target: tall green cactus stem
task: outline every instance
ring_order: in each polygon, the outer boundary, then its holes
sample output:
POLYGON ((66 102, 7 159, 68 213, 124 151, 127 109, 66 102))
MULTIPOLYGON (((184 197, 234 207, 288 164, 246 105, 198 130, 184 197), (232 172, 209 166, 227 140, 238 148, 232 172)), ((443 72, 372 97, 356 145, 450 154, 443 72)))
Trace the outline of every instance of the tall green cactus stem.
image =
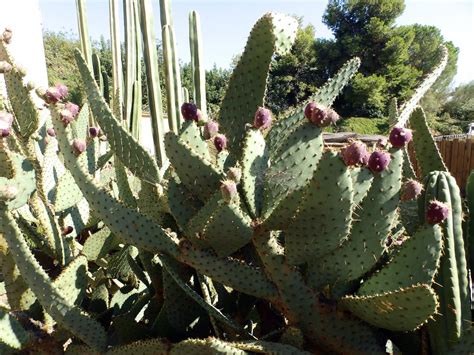
POLYGON ((152 5, 150 0, 140 0, 140 5, 141 17, 140 21, 142 29, 144 48, 144 56, 147 75, 148 99, 150 109, 155 155, 159 166, 163 166, 167 158, 166 157, 164 143, 163 112, 159 74, 157 50, 153 24, 152 5))
POLYGON ((132 133, 137 140, 140 140, 140 134, 142 115, 142 95, 143 97, 142 88, 142 41, 140 41, 141 36, 140 23, 140 12, 138 0, 133 0, 134 33, 135 39, 134 43, 135 45, 135 51, 137 54, 135 73, 135 79, 133 85, 133 96, 132 111, 130 125, 130 129, 132 133))
POLYGON ((412 113, 409 118, 410 126, 414 130, 413 137, 413 145, 415 150, 415 154, 421 170, 421 176, 424 177, 431 171, 447 171, 447 168, 442 158, 438 148, 429 130, 426 119, 425 113, 421 107, 417 107, 412 113))
POLYGON ((160 0, 160 15, 162 32, 163 52, 166 76, 168 104, 168 113, 170 124, 170 130, 177 133, 182 122, 181 107, 182 103, 181 82, 181 77, 180 70, 176 48, 176 43, 174 34, 173 23, 171 12, 171 5, 170 0, 160 0))
POLYGON ((96 321, 84 314, 84 312, 74 306, 71 301, 63 296, 37 261, 28 246, 11 213, 7 209, 4 203, 0 203, 0 227, 9 246, 13 257, 23 277, 38 299, 41 304, 55 320, 78 337, 87 344, 93 348, 100 351, 106 348, 106 334, 104 328, 96 321))
POLYGON ((112 110, 120 122, 122 118, 123 102, 123 76, 122 63, 120 39, 119 12, 117 1, 113 0, 109 0, 109 15, 110 31, 112 55, 112 62, 113 98, 113 107, 118 109, 112 110))
POLYGON ((76 0, 76 3, 78 27, 81 47, 81 51, 83 55, 86 60, 88 67, 92 70, 93 66, 92 49, 89 36, 87 20, 86 0, 76 0))
POLYGON ((243 53, 230 79, 227 91, 221 105, 219 116, 220 128, 228 138, 228 149, 238 160, 245 135, 245 124, 253 122, 253 118, 258 107, 264 105, 267 79, 271 61, 275 54, 285 54, 290 50, 296 37, 297 21, 291 17, 274 13, 268 13, 259 19, 252 30, 243 53))
MULTIPOLYGON (((93 53, 92 56, 94 78, 98 86, 101 93, 103 94, 104 92, 104 83, 103 79, 102 72, 101 64, 99 56, 95 53, 93 53)), ((105 99, 105 95, 103 95, 104 97, 105 99)))
POLYGON ((469 267, 471 271, 471 285, 474 281, 474 221, 474 171, 469 176, 466 188, 467 208, 468 206, 469 216, 467 230, 468 228, 467 238, 464 240, 467 244, 467 251, 468 257, 469 267))
POLYGON ((447 219, 443 224, 444 246, 444 254, 441 260, 439 271, 435 280, 435 290, 440 300, 440 312, 428 325, 430 340, 432 347, 438 353, 446 353, 454 342, 458 341, 463 331, 468 328, 471 320, 470 301, 470 292, 462 227, 462 202, 459 189, 454 178, 449 173, 440 171, 433 171, 426 176, 424 184, 426 190, 419 199, 420 211, 420 218, 423 222, 425 218, 426 206, 435 199, 445 203, 449 206, 450 212, 447 219))
POLYGON ((205 117, 207 114, 206 94, 205 79, 205 71, 203 63, 203 50, 201 28, 199 15, 195 10, 189 13, 189 35, 191 59, 191 65, 193 81, 193 96, 196 104, 205 117))

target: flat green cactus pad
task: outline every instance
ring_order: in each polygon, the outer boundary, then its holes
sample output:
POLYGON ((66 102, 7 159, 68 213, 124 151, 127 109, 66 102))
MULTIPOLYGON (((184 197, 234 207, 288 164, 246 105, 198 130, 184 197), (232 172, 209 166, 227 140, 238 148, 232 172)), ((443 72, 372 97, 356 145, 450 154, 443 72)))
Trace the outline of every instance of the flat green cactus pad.
POLYGON ((170 211, 179 227, 183 232, 186 228, 186 226, 193 216, 197 214, 202 205, 190 192, 183 184, 179 183, 177 177, 173 177, 169 180, 167 193, 168 199, 168 203, 170 211))
POLYGON ((60 212, 70 208, 74 206, 83 198, 83 194, 75 182, 74 179, 70 173, 67 170, 59 179, 57 184, 53 192, 54 199, 53 204, 54 204, 55 212, 60 212))
POLYGON ((259 19, 252 29, 245 48, 231 76, 226 94, 222 102, 219 115, 220 130, 227 136, 229 149, 235 158, 239 159, 241 147, 245 136, 245 125, 252 122, 256 111, 259 106, 263 106, 269 68, 272 59, 275 54, 285 54, 290 50, 296 37, 298 24, 295 18, 289 16, 273 13, 267 13, 259 19))
POLYGON ((333 286, 339 284, 343 288, 347 281, 355 280, 361 277, 375 265, 385 248, 385 240, 389 233, 393 220, 396 215, 399 199, 399 192, 401 185, 401 179, 403 156, 403 149, 391 149, 392 160, 386 170, 375 175, 372 185, 367 195, 361 204, 361 208, 354 211, 355 215, 352 229, 349 238, 342 246, 308 267, 307 278, 310 285, 316 289, 320 289, 327 285, 333 286))
POLYGON ((186 229, 186 235, 198 242, 202 244, 211 246, 220 257, 227 256, 238 250, 249 242, 253 234, 253 228, 250 226, 251 220, 241 209, 238 202, 225 203, 219 190, 199 211, 190 221, 186 229))
POLYGON ((91 108, 95 118, 106 135, 111 148, 123 164, 129 168, 132 173, 144 180, 153 183, 160 183, 160 175, 158 167, 154 159, 139 143, 129 132, 122 127, 121 123, 117 121, 103 97, 86 63, 79 50, 76 50, 75 56, 88 97, 89 104, 91 108))
POLYGON ((404 244, 400 249, 385 267, 373 276, 363 283, 357 294, 360 296, 366 296, 388 292, 420 283, 427 284, 431 283, 438 268, 443 245, 441 228, 437 225, 426 225, 408 240, 404 244))
POLYGON ((241 184, 244 194, 246 202, 252 216, 256 217, 260 215, 263 203, 263 197, 264 175, 268 166, 268 155, 266 148, 265 140, 260 130, 254 129, 249 129, 246 134, 244 143, 241 163, 242 167, 242 173, 241 184))
POLYGON ((209 355, 211 354, 216 355, 225 355, 229 354, 236 355, 246 355, 246 352, 235 347, 230 343, 214 338, 209 338, 205 339, 188 339, 181 342, 173 346, 169 354, 172 355, 179 355, 183 354, 192 355, 200 355, 204 354, 209 355))
POLYGON ((360 297, 356 296, 347 296, 341 299, 340 304, 342 306, 365 321, 375 326, 394 331, 413 331, 423 324, 436 312, 438 305, 436 294, 428 285, 422 284, 411 287, 381 294, 360 297))
POLYGON ((63 296, 74 304, 80 305, 85 294, 88 281, 87 272, 88 271, 87 264, 87 257, 80 255, 70 262, 57 278, 53 282, 63 296))
POLYGON ((271 164, 265 176, 264 199, 263 216, 269 220, 264 223, 269 228, 275 228, 288 223, 295 211, 294 204, 289 202, 298 202, 293 195, 299 195, 299 190, 308 185, 316 170, 323 151, 323 147, 322 130, 308 122, 303 122, 302 124, 294 128, 292 132, 288 135, 275 154, 272 158, 271 164))
POLYGON ((199 128, 194 121, 185 121, 182 125, 181 130, 179 135, 179 139, 190 147, 197 154, 207 160, 211 162, 211 157, 208 146, 207 142, 202 138, 199 128))
POLYGON ((354 205, 358 206, 366 196, 371 186, 373 179, 373 175, 368 168, 360 167, 354 167, 351 171, 354 194, 353 201, 354 205))
POLYGON ((336 152, 328 151, 322 156, 317 170, 308 186, 304 188, 303 201, 301 201, 298 213, 285 233, 285 250, 289 264, 298 265, 315 260, 337 248, 347 236, 350 230, 352 220, 353 194, 352 178, 349 170, 336 152))
POLYGON ((29 309, 34 303, 36 301, 36 297, 22 277, 18 268, 10 254, 8 254, 3 257, 2 269, 1 269, 4 279, 7 298, 11 309, 21 311, 29 309))
POLYGON ((426 176, 430 171, 447 171, 446 167, 435 142, 434 141, 427 124, 425 114, 422 108, 419 107, 414 110, 410 116, 410 125, 413 130, 413 144, 418 163, 421 169, 422 176, 426 176))
POLYGON ((0 309, 0 344, 2 343, 13 349, 20 350, 23 346, 27 344, 30 339, 30 335, 28 333, 14 317, 0 309))
POLYGON ((201 200, 206 201, 218 188, 221 175, 216 166, 215 166, 203 156, 196 152, 188 145, 171 132, 169 132, 165 135, 166 153, 181 181, 186 187, 189 190, 201 200))
POLYGON ((322 105, 330 106, 345 86, 346 86, 357 71, 360 65, 360 58, 353 58, 344 64, 334 77, 328 81, 312 96, 295 110, 290 111, 287 115, 276 122, 273 126, 269 134, 269 150, 274 151, 279 144, 283 141, 285 136, 291 131, 291 127, 297 126, 300 123, 305 120, 304 111, 306 104, 310 102, 316 102, 322 105))

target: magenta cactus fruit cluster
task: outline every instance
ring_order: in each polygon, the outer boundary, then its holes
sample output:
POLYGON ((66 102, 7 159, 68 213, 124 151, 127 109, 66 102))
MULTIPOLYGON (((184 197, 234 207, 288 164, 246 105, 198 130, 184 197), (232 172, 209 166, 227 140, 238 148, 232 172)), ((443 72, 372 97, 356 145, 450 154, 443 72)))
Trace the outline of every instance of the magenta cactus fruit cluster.
POLYGON ((235 181, 231 180, 226 180, 222 182, 222 184, 220 188, 224 201, 229 203, 230 202, 237 196, 237 186, 235 181))
POLYGON ((84 140, 80 139, 74 139, 73 144, 72 142, 72 147, 74 151, 78 156, 86 150, 86 143, 84 140))
POLYGON ((388 152, 380 151, 374 151, 370 156, 368 162, 368 166, 371 171, 377 173, 384 171, 388 166, 391 160, 391 156, 388 152))
POLYGON ((304 112, 306 118, 312 123, 319 127, 326 127, 335 124, 341 117, 333 110, 325 106, 312 102, 311 102, 306 105, 304 112))
POLYGON ((218 152, 222 152, 221 151, 226 149, 227 147, 227 139, 225 135, 221 134, 217 134, 214 138, 214 145, 218 152))
POLYGON ((216 121, 210 120, 205 123, 203 129, 203 135, 206 140, 210 139, 216 135, 218 133, 219 129, 219 125, 216 121))
POLYGON ((6 73, 10 71, 11 71, 12 67, 7 61, 0 61, 0 72, 1 74, 6 73))
POLYGON ((78 115, 79 111, 79 106, 71 102, 67 102, 65 105, 65 109, 66 109, 71 112, 71 113, 74 118, 78 115))
POLYGON ((368 163, 369 157, 369 153, 367 147, 363 142, 359 141, 354 141, 347 146, 341 150, 341 155, 344 162, 347 166, 355 166, 359 165, 366 166, 368 163))
POLYGON ((436 200, 432 200, 428 205, 426 211, 426 219, 427 223, 432 224, 432 225, 442 223, 448 216, 449 212, 449 208, 446 204, 436 200))
POLYGON ((99 136, 100 132, 100 128, 96 127, 90 127, 89 129, 89 133, 90 137, 95 138, 99 136))
POLYGON ((270 127, 272 123, 272 114, 270 110, 263 107, 259 107, 256 112, 254 118, 254 122, 253 124, 255 128, 264 130, 270 127))
POLYGON ((68 93, 68 88, 63 84, 58 84, 54 86, 47 89, 44 95, 44 100, 49 104, 54 104, 62 100, 67 97, 68 93))
POLYGON ((416 199, 420 196, 423 190, 423 185, 419 182, 417 180, 411 179, 405 182, 402 187, 401 194, 401 198, 400 196, 401 201, 408 201, 416 199))
POLYGON ((391 143, 393 147, 400 148, 404 147, 411 141, 413 136, 412 134, 412 130, 401 127, 394 127, 391 132, 389 137, 390 143, 391 143))
POLYGON ((3 138, 9 136, 11 132, 13 121, 13 115, 5 111, 0 111, 0 138, 3 138))
POLYGON ((190 121, 192 120, 196 122, 199 120, 199 112, 197 106, 193 103, 183 103, 181 107, 181 112, 183 116, 183 117, 186 121, 190 121))

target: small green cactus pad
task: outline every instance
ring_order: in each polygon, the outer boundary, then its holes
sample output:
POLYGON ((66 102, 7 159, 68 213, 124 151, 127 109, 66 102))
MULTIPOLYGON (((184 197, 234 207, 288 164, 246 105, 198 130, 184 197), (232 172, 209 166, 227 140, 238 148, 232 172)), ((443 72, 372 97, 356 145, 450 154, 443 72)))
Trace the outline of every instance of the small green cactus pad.
POLYGON ((15 133, 22 138, 26 138, 30 136, 38 129, 40 120, 39 110, 37 108, 29 89, 23 84, 23 75, 15 65, 4 42, 0 40, 0 60, 4 60, 10 63, 14 66, 11 71, 4 73, 5 82, 10 103, 19 129, 15 133))
POLYGON ((138 249, 130 245, 126 245, 119 251, 113 254, 108 260, 107 276, 113 279, 115 278, 120 280, 135 287, 138 284, 138 280, 130 265, 129 257, 134 258, 138 255, 138 249))
POLYGON ((344 64, 343 66, 332 79, 328 80, 320 89, 303 104, 298 106, 298 107, 295 111, 291 111, 286 117, 277 121, 272 128, 269 134, 269 150, 274 151, 276 146, 277 146, 283 141, 285 136, 291 131, 291 127, 297 126, 301 122, 305 120, 304 111, 306 104, 310 102, 316 102, 322 105, 330 106, 342 90, 349 82, 357 71, 360 65, 360 58, 353 58, 344 64))
POLYGON ((350 230, 352 220, 351 218, 353 202, 353 190, 351 173, 337 153, 332 151, 324 153, 319 163, 318 168, 308 186, 304 188, 303 200, 300 205, 297 215, 285 232, 285 251, 289 264, 298 265, 315 260, 337 248, 347 236, 350 230))
POLYGON ((88 271, 87 264, 87 257, 80 255, 70 262, 57 278, 53 282, 63 297, 70 301, 72 304, 80 305, 85 294, 88 281, 87 272, 88 271))
POLYGON ((47 137, 43 140, 45 141, 45 145, 42 163, 42 169, 41 173, 42 183, 42 187, 45 194, 51 202, 53 195, 53 191, 56 186, 58 182, 58 176, 64 173, 64 167, 61 162, 58 155, 58 147, 57 140, 52 137, 47 137))
POLYGON ((200 199, 205 202, 218 188, 221 175, 215 166, 208 160, 193 150, 187 144, 183 142, 172 132, 168 132, 165 136, 166 153, 182 183, 200 199))
POLYGON ((110 305, 109 299, 110 297, 108 289, 106 284, 102 283, 97 286, 95 286, 90 296, 90 300, 88 308, 87 307, 88 312, 96 314, 101 314, 109 309, 110 305))
POLYGON ((296 37, 298 24, 295 18, 281 14, 267 13, 259 19, 252 29, 245 48, 230 79, 227 91, 220 108, 219 118, 220 128, 227 137, 229 150, 238 159, 245 136, 245 125, 252 122, 256 111, 259 106, 263 106, 269 68, 272 59, 275 54, 285 54, 290 50, 296 37))
POLYGON ((225 315, 218 309, 204 300, 189 284, 182 279, 179 270, 179 264, 175 260, 165 256, 161 256, 161 260, 164 268, 169 274, 180 288, 193 300, 207 312, 210 316, 234 330, 239 332, 243 332, 243 329, 232 320, 225 315))
POLYGON ((211 246, 215 251, 219 257, 228 256, 248 243, 252 237, 254 229, 250 226, 251 220, 241 209, 238 201, 227 203, 222 199, 221 191, 217 191, 214 195, 199 211, 189 222, 185 234, 192 240, 197 241, 202 244, 211 246))
POLYGON ((396 216, 399 199, 399 192, 401 185, 401 177, 403 158, 403 149, 391 149, 392 160, 386 170, 375 175, 372 185, 366 197, 361 204, 361 208, 354 211, 356 217, 349 238, 343 245, 314 264, 309 265, 307 276, 308 283, 315 289, 320 289, 327 285, 333 286, 337 284, 344 285, 346 281, 356 280, 362 276, 374 266, 385 249, 385 240, 389 233, 393 220, 396 216))
MULTIPOLYGON (((75 182, 72 176, 68 170, 59 178, 57 185, 53 191, 54 200, 53 201, 55 212, 61 212, 74 206, 83 198, 83 194, 75 182)), ((81 158, 83 157, 81 154, 81 158)))
POLYGON ((172 177, 169 181, 167 194, 170 211, 181 231, 185 231, 186 226, 193 216, 197 214, 202 205, 184 185, 178 182, 178 177, 172 177))
POLYGON ((5 199, 5 203, 11 210, 19 208, 27 203, 31 195, 36 190, 35 179, 35 172, 32 164, 17 153, 11 152, 11 159, 14 165, 15 171, 15 175, 11 180, 4 177, 0 177, 0 200, 4 199, 4 194, 6 198, 8 189, 12 188, 16 190, 15 196, 11 199, 5 199))
POLYGON ((236 290, 259 298, 270 299, 276 299, 278 295, 276 287, 268 278, 262 269, 245 264, 238 260, 229 258, 217 258, 214 252, 210 250, 205 251, 195 248, 188 242, 184 242, 180 246, 181 253, 179 257, 179 260, 194 268, 201 274, 211 276, 214 281, 219 282, 236 290))
POLYGON ((360 204, 367 194, 371 186, 373 179, 373 175, 369 169, 362 167, 356 167, 351 169, 351 173, 354 192, 353 202, 356 206, 360 205, 360 204))
POLYGON ((98 259, 102 258, 106 255, 113 249, 118 246, 118 240, 113 235, 111 231, 106 226, 99 231, 89 236, 84 244, 84 246, 82 249, 82 254, 86 256, 88 261, 94 261, 98 259))
POLYGON ((104 328, 97 322, 89 317, 80 309, 73 306, 71 300, 65 298, 54 284, 33 255, 16 223, 11 214, 4 206, 0 206, 0 229, 4 232, 4 236, 10 248, 14 260, 21 274, 25 281, 37 297, 40 303, 55 320, 87 344, 95 349, 100 350, 104 349, 106 345, 106 334, 104 328))
POLYGON ((265 179, 263 216, 270 220, 264 224, 269 228, 273 228, 279 225, 287 223, 295 211, 292 207, 286 208, 287 201, 292 201, 294 194, 298 195, 298 191, 308 184, 313 175, 316 170, 323 151, 323 147, 322 130, 308 122, 303 122, 290 133, 281 145, 279 151, 281 154, 274 155, 274 159, 265 176, 265 179), (275 210, 275 216, 271 215, 275 210))
POLYGON ((244 143, 241 163, 242 169, 242 175, 241 184, 247 205, 253 217, 260 216, 263 202, 263 191, 264 175, 268 166, 268 154, 265 145, 265 140, 260 130, 256 129, 248 129, 246 135, 244 143))
POLYGON ((464 332, 459 341, 453 345, 449 352, 449 354, 456 355, 460 355, 473 354, 474 352, 474 327, 471 327, 471 328, 464 332))
POLYGON ((207 160, 211 162, 211 157, 208 146, 207 142, 201 137, 201 133, 197 124, 193 121, 185 121, 182 125, 181 130, 179 136, 180 141, 186 144, 197 154, 207 160))
POLYGON ((90 109, 88 104, 86 101, 81 108, 80 111, 75 119, 71 124, 74 138, 82 139, 83 140, 87 140, 88 136, 89 118, 89 113, 90 109))
POLYGON ((0 344, 2 343, 13 349, 20 350, 23 346, 27 344, 30 339, 30 335, 28 333, 21 325, 17 319, 16 319, 8 313, 6 313, 0 309, 0 344))
POLYGON ((110 144, 111 148, 123 164, 129 168, 131 172, 143 180, 155 183, 159 183, 160 177, 158 166, 153 158, 139 143, 131 134, 122 127, 121 123, 117 121, 101 94, 87 65, 79 50, 76 50, 75 55, 76 59, 87 94, 89 103, 95 118, 106 135, 110 144))
POLYGON ((154 252, 165 252, 175 256, 177 252, 176 243, 169 234, 158 225, 137 211, 129 208, 119 202, 103 189, 99 187, 87 172, 87 168, 83 162, 77 157, 71 146, 71 136, 70 131, 67 131, 57 115, 57 111, 54 111, 53 118, 53 123, 58 136, 59 145, 64 158, 65 165, 70 171, 79 187, 92 208, 95 212, 115 235, 123 240, 140 248, 154 252))
POLYGON ((409 287, 412 285, 421 283, 426 284, 431 284, 438 268, 443 245, 441 228, 437 225, 427 225, 419 229, 417 233, 404 243, 397 253, 384 268, 364 282, 358 292, 358 296, 368 296, 397 290, 397 289, 409 287))
POLYGON ((347 296, 341 299, 340 305, 365 321, 375 326, 394 331, 412 331, 418 328, 422 325, 436 312, 438 305, 436 294, 428 285, 420 284, 415 286, 381 294, 360 297, 356 296, 347 296))
POLYGON ((415 154, 421 170, 421 174, 424 178, 430 171, 448 171, 441 156, 437 146, 433 139, 428 127, 425 114, 422 108, 419 107, 414 110, 410 116, 410 125, 413 130, 413 145, 415 150, 415 154))

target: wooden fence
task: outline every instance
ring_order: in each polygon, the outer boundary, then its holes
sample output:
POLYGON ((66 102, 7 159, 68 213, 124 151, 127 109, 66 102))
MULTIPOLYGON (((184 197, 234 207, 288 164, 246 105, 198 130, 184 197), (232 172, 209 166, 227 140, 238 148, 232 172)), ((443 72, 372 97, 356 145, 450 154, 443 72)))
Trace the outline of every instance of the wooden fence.
MULTIPOLYGON (((463 138, 459 139, 441 140, 436 142, 445 163, 450 172, 455 178, 462 192, 465 190, 467 179, 470 173, 474 168, 474 138, 463 138)), ((414 168, 419 177, 419 169, 415 159, 411 159, 414 168)), ((410 149, 410 156, 413 157, 412 153, 412 149, 410 149)))

